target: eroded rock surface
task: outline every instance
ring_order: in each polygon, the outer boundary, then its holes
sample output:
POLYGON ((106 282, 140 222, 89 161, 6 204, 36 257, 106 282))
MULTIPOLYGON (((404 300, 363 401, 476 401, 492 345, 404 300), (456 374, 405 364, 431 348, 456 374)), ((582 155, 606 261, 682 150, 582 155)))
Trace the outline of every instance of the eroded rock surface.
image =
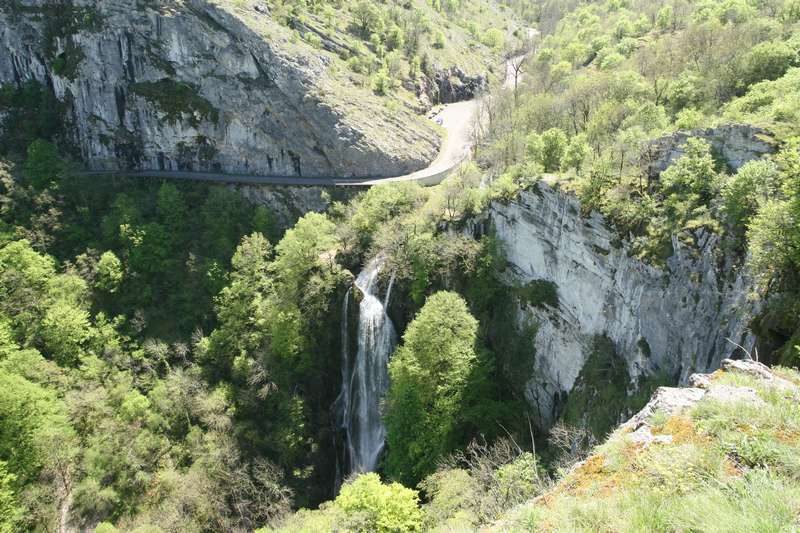
POLYGON ((624 360, 630 380, 628 392, 632 394, 641 380, 654 375, 665 376, 669 381, 685 384, 692 373, 716 370, 725 358, 746 356, 739 345, 749 352, 755 340, 748 327, 759 306, 748 297, 752 283, 740 264, 721 253, 717 236, 707 233, 696 234, 697 248, 673 240, 674 252, 663 269, 632 258, 626 245, 598 213, 583 218, 576 196, 540 183, 535 190, 522 192, 516 200, 507 204, 494 203, 488 212, 489 223, 504 244, 510 267, 508 283, 518 286, 550 286, 558 297, 537 305, 522 301, 518 314, 519 323, 535 323, 536 336, 529 341, 534 370, 528 379, 526 396, 535 413, 540 427, 547 427, 560 416, 563 403, 601 339, 614 350, 613 357, 624 360))
POLYGON ((27 0, 0 3, 0 84, 20 85, 32 79, 42 83, 66 104, 70 130, 82 156, 92 169, 202 170, 280 176, 329 177, 379 177, 400 175, 423 168, 436 156, 441 142, 431 125, 402 106, 390 110, 381 99, 330 70, 333 55, 327 51, 314 49, 294 37, 292 31, 274 22, 265 2, 213 0, 77 0, 61 2, 27 0))
POLYGON ((731 169, 737 170, 747 162, 760 158, 775 151, 775 144, 770 135, 766 130, 747 124, 727 124, 711 128, 682 131, 657 139, 650 144, 650 160, 649 171, 652 176, 656 176, 665 170, 685 153, 685 144, 689 138, 699 138, 708 141, 717 154, 723 159, 731 169))

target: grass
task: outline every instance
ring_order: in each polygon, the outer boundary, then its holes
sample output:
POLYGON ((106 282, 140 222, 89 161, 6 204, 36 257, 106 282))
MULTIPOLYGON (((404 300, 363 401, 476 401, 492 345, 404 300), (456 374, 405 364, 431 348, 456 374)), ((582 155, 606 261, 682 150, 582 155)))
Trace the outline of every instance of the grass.
MULTIPOLYGON (((563 478, 551 493, 512 512, 507 519, 512 531, 662 531, 763 532, 796 531, 800 524, 800 390, 786 392, 743 373, 717 372, 711 386, 747 387, 754 390, 762 402, 722 401, 706 398, 684 414, 668 416, 663 413, 655 413, 649 421, 653 434, 671 436, 671 442, 644 445, 633 442, 625 432, 617 431, 586 462, 563 478)), ((778 368, 775 374, 800 384, 800 376, 796 371, 778 368)))

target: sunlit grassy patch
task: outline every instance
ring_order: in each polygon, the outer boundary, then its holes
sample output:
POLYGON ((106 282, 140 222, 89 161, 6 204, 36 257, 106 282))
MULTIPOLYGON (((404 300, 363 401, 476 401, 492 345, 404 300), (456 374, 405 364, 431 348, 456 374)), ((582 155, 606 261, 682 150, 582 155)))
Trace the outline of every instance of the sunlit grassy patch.
MULTIPOLYGON (((765 532, 796 531, 800 526, 800 405, 797 392, 740 372, 722 371, 714 374, 711 387, 728 387, 724 392, 733 394, 730 400, 720 401, 713 393, 682 414, 655 412, 646 422, 655 436, 671 436, 670 440, 658 439, 646 444, 633 442, 628 432, 616 431, 589 459, 566 476, 550 493, 530 504, 513 511, 509 517, 512 531, 605 531, 623 532, 656 531, 765 532), (756 393, 741 391, 737 394, 737 387, 749 388, 756 393)), ((791 382, 798 378, 797 372, 781 369, 775 374, 791 382)))

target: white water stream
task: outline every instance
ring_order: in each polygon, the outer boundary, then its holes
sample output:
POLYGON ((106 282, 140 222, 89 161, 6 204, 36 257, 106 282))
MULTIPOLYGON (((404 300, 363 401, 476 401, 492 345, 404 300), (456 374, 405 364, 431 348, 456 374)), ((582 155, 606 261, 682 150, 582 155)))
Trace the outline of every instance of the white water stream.
POLYGON ((379 299, 377 279, 383 265, 382 259, 378 258, 368 264, 354 282, 361 295, 358 312, 357 349, 354 358, 350 346, 348 317, 350 301, 353 297, 352 290, 348 291, 343 308, 342 327, 342 388, 337 401, 337 421, 345 436, 346 457, 347 463, 337 471, 346 475, 353 472, 367 472, 375 470, 385 443, 386 431, 381 415, 381 403, 388 387, 388 361, 397 344, 397 335, 393 324, 386 311, 392 288, 393 276, 390 282, 384 300, 379 299))

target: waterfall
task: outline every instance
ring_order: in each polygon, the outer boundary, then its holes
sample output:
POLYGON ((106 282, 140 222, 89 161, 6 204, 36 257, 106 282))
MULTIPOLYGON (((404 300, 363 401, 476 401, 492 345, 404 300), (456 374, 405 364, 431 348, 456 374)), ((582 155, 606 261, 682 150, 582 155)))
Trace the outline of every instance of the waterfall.
POLYGON ((381 418, 380 403, 388 388, 388 364, 389 358, 397 344, 397 337, 393 324, 386 311, 394 280, 392 275, 384 300, 379 299, 377 279, 383 265, 382 258, 375 258, 357 277, 354 284, 361 294, 358 311, 357 340, 357 350, 353 358, 350 345, 349 316, 349 302, 352 297, 352 289, 347 294, 343 305, 342 330, 342 388, 336 403, 337 423, 344 436, 346 464, 341 467, 337 464, 337 477, 353 472, 369 472, 375 469, 384 446, 386 431, 381 418))

